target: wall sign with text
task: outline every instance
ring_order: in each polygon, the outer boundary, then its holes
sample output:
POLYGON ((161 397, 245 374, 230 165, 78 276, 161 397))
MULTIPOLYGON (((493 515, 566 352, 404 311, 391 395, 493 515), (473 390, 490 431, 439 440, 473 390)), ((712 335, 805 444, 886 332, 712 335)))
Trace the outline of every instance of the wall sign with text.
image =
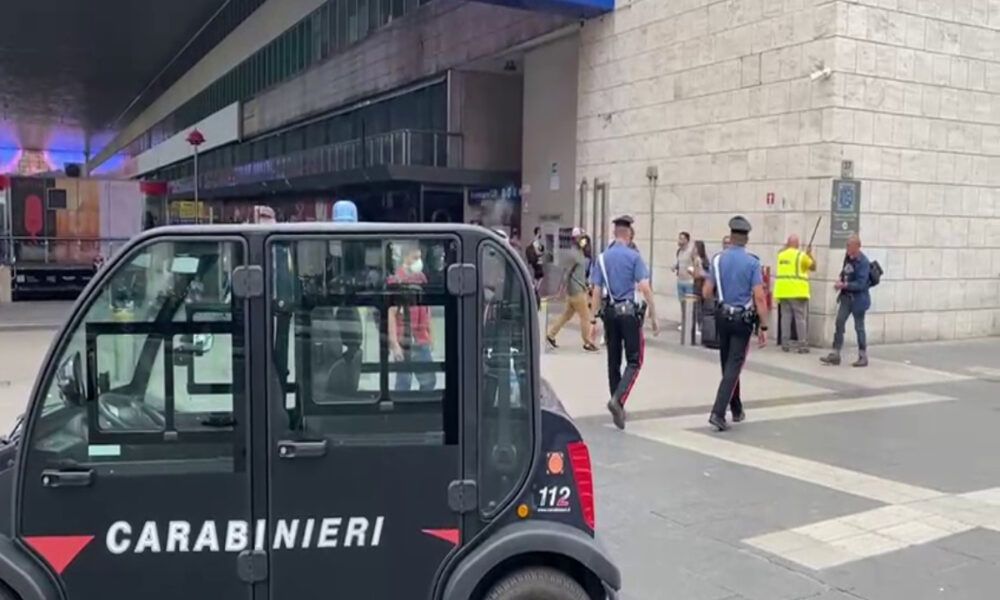
POLYGON ((840 179, 834 181, 831 202, 831 225, 830 248, 845 248, 847 241, 852 235, 860 232, 860 215, 861 181, 840 179))

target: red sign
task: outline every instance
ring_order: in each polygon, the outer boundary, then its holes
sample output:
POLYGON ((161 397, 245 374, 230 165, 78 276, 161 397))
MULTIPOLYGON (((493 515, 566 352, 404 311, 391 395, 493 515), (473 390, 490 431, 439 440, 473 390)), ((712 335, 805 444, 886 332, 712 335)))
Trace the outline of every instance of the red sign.
POLYGON ((766 203, 769 207, 770 206, 775 204, 775 194, 772 192, 768 192, 766 196, 766 203))
POLYGON ((193 129, 187 137, 186 141, 191 145, 196 147, 200 145, 205 142, 204 135, 197 129, 193 129))

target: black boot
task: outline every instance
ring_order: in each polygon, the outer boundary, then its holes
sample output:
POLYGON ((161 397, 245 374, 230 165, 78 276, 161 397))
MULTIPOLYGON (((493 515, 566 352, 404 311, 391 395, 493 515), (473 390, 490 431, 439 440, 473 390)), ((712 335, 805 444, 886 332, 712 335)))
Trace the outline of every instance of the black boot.
POLYGON ((722 432, 727 430, 728 426, 726 422, 725 417, 721 417, 713 413, 709 416, 709 423, 716 428, 717 431, 722 432))
POLYGON ((613 398, 607 404, 608 411, 612 414, 614 425, 621 430, 625 429, 626 415, 624 407, 613 398))

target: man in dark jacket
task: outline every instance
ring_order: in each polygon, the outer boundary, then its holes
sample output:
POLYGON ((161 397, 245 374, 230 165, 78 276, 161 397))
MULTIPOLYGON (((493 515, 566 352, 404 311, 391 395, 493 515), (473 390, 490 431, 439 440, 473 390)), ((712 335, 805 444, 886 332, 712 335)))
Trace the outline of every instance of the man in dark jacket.
POLYGON ((859 349, 859 358, 851 365, 855 367, 868 367, 865 321, 865 315, 871 304, 870 283, 871 264, 868 258, 861 250, 861 240, 856 234, 847 241, 847 253, 839 279, 835 286, 838 291, 838 309, 832 353, 820 359, 826 365, 841 365, 841 352, 844 342, 845 328, 848 317, 853 317, 859 349))

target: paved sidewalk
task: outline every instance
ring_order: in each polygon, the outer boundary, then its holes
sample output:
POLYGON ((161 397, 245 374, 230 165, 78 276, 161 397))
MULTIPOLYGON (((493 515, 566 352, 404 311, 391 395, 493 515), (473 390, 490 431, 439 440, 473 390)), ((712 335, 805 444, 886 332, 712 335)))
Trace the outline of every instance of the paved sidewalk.
POLYGON ((68 316, 73 305, 73 301, 31 301, 0 304, 0 331, 34 330, 39 329, 57 329, 68 316))
MULTIPOLYGON (((927 385, 968 380, 983 376, 973 371, 959 373, 940 370, 902 359, 890 360, 880 358, 881 348, 872 348, 871 365, 865 369, 855 369, 849 366, 833 367, 823 366, 818 360, 822 353, 817 351, 807 355, 789 354, 772 345, 762 350, 753 345, 742 379, 743 398, 748 407, 814 398, 866 396, 890 390, 913 389, 927 385)), ((717 351, 697 346, 681 346, 677 341, 677 332, 668 330, 655 338, 647 328, 644 365, 628 403, 630 416, 641 417, 693 412, 711 406, 721 374, 717 351)), ((556 389, 569 412, 577 417, 606 416, 605 404, 609 396, 606 380, 606 353, 586 353, 580 347, 577 330, 568 328, 559 334, 559 349, 546 348, 542 357, 542 374, 556 389)), ((889 348, 884 352, 895 358, 902 351, 889 348)), ((924 355, 929 344, 922 344, 924 355)))

